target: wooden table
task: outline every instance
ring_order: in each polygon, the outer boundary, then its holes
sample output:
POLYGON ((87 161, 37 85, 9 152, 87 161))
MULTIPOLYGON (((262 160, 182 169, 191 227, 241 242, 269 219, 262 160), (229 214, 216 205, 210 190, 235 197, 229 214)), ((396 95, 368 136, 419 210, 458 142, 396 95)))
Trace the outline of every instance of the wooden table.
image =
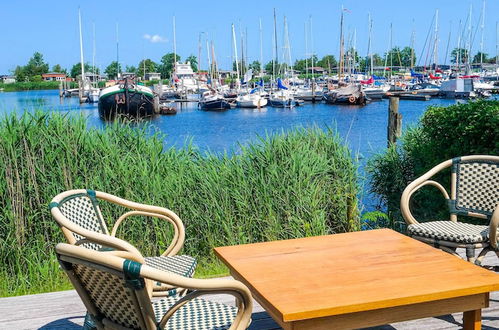
POLYGON ((481 329, 481 309, 489 306, 489 292, 499 290, 499 275, 403 235, 388 229, 369 231, 215 248, 215 253, 229 268, 233 277, 245 283, 250 289, 254 297, 284 329, 334 329, 367 327, 420 318, 464 312, 464 329, 481 329))

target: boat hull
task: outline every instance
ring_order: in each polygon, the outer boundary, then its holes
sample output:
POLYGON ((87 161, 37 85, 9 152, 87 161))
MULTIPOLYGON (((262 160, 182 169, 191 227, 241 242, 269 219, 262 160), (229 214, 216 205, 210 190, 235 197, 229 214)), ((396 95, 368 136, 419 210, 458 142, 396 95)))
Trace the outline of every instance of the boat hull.
POLYGON ((251 100, 237 101, 237 106, 241 108, 255 108, 262 107, 266 106, 268 102, 267 99, 263 98, 261 98, 257 100, 251 100))
POLYGON ((134 90, 128 90, 128 93, 122 90, 118 92, 99 96, 98 108, 99 114, 102 118, 110 119, 120 115, 122 116, 137 117, 145 117, 152 116, 155 114, 154 97, 134 90))
POLYGON ((202 110, 212 110, 214 111, 219 110, 226 110, 231 108, 231 106, 229 102, 224 99, 218 99, 216 100, 200 101, 199 104, 202 110))

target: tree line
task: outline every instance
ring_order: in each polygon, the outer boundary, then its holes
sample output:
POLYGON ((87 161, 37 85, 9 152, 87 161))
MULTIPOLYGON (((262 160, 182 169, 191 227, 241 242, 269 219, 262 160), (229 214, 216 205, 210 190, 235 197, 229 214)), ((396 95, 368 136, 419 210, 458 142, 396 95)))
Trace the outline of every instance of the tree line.
MULTIPOLYGON (((181 61, 181 57, 172 53, 166 53, 157 63, 150 59, 143 59, 136 65, 127 65, 123 66, 114 61, 105 68, 104 73, 111 79, 116 79, 118 72, 126 72, 133 73, 140 77, 144 77, 146 73, 159 72, 162 79, 170 79, 173 69, 174 57, 176 62, 181 61)), ((412 47, 395 47, 382 55, 372 54, 372 66, 376 67, 385 66, 411 67, 416 65, 416 53, 412 47)), ((40 52, 35 52, 26 65, 18 65, 13 71, 17 81, 22 82, 26 81, 35 82, 42 80, 42 74, 49 72, 50 67, 48 63, 44 61, 43 56, 40 52)), ((292 66, 296 71, 305 72, 307 67, 320 67, 330 72, 339 66, 339 62, 334 55, 326 55, 319 59, 317 55, 313 55, 305 59, 297 59, 292 66)), ((361 57, 355 49, 351 48, 344 51, 343 67, 351 66, 353 70, 364 72, 369 70, 371 65, 371 56, 361 57)), ((450 56, 451 63, 461 65, 469 62, 469 53, 467 49, 461 48, 456 48, 451 51, 450 56)), ((50 72, 64 73, 74 79, 81 74, 81 65, 78 61, 69 71, 57 64, 53 65, 50 72)), ((497 57, 491 57, 486 53, 477 52, 471 59, 471 63, 475 64, 484 63, 497 63, 497 57)), ((243 73, 250 69, 256 74, 260 73, 261 67, 259 60, 247 63, 243 60, 238 62, 238 66, 243 73)), ((275 67, 280 72, 287 70, 288 64, 271 61, 262 66, 267 73, 271 73, 275 67)), ((198 72, 198 60, 196 56, 190 55, 186 59, 191 65, 194 72, 198 72)), ((84 66, 85 72, 100 74, 100 69, 85 62, 84 66)), ((236 65, 234 61, 232 70, 236 70, 236 65)), ((427 55, 424 61, 428 61, 427 55)))

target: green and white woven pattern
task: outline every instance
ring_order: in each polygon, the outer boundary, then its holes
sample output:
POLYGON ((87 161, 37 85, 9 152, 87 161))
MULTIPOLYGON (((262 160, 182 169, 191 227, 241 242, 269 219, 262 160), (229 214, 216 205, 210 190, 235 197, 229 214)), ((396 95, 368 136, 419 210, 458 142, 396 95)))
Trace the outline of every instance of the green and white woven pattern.
POLYGON ((93 268, 81 265, 74 265, 73 268, 76 275, 89 295, 95 305, 102 315, 123 326, 138 329, 140 328, 140 320, 137 318, 140 313, 135 307, 134 301, 135 299, 129 288, 125 287, 125 283, 123 279, 110 273, 101 271, 93 268))
POLYGON ((177 255, 173 256, 147 257, 145 259, 145 264, 156 269, 167 271, 175 274, 187 277, 192 277, 197 263, 193 257, 186 255, 177 255))
MULTIPOLYGON (((183 306, 176 312, 172 316, 167 323, 164 329, 173 330, 222 330, 229 329, 237 313, 237 307, 217 303, 199 298, 195 298, 183 306)), ((156 321, 159 322, 163 316, 179 298, 177 297, 170 297, 153 302, 153 308, 155 313, 156 321)))
POLYGON ((451 221, 435 221, 429 222, 408 225, 408 232, 410 236, 416 236, 437 239, 437 240, 450 241, 458 243, 480 243, 488 240, 488 233, 489 231, 488 226, 483 226, 451 221))
MULTIPOLYGON (((99 218, 92 202, 88 196, 80 195, 63 200, 59 206, 61 213, 72 222, 81 227, 87 230, 107 234, 107 229, 103 223, 99 218)), ((97 250, 101 247, 96 244, 90 243, 86 243, 81 246, 97 250)), ((73 235, 77 241, 83 238, 82 236, 75 233, 73 235)))
POLYGON ((490 163, 473 161, 469 163, 463 162, 458 166, 457 177, 457 200, 456 205, 457 209, 491 215, 499 203, 499 165, 490 163))

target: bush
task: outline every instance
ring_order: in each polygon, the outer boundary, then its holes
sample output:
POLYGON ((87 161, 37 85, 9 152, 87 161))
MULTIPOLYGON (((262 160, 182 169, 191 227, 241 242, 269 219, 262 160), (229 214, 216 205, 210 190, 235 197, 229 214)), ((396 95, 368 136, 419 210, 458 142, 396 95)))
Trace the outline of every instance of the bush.
MULTIPOLYGON (((393 221, 395 229, 405 229, 405 223, 401 217, 399 205, 402 192, 409 183, 433 167, 442 162, 453 157, 476 154, 486 154, 495 155, 499 154, 499 100, 478 101, 444 107, 430 106, 421 119, 418 125, 407 130, 397 146, 392 146, 382 153, 374 156, 368 163, 367 170, 371 179, 371 191, 378 195, 382 205, 386 207, 393 221)), ((418 220, 429 220, 438 217, 448 217, 447 206, 443 197, 436 189, 424 188, 413 196, 412 210, 418 220)), ((443 173, 437 178, 448 186, 450 178, 449 171, 443 173)))
MULTIPOLYGON (((65 240, 47 208, 49 201, 57 194, 68 189, 89 188, 108 192, 130 200, 168 207, 178 214, 186 225, 186 243, 184 252, 199 257, 206 264, 213 265, 212 247, 219 246, 264 241, 358 230, 356 168, 348 149, 331 130, 323 131, 317 128, 299 129, 286 133, 270 136, 243 147, 239 153, 232 155, 202 154, 191 146, 181 149, 163 149, 163 135, 150 135, 148 126, 142 129, 123 124, 115 123, 102 130, 87 128, 85 119, 38 113, 34 115, 25 113, 21 118, 11 115, 0 122, 0 171, 5 174, 0 177, 0 296, 48 291, 68 287, 67 281, 59 270, 52 251, 55 244, 65 240)), ((167 247, 171 233, 169 227, 160 220, 143 221, 138 219, 126 221, 118 235, 132 242, 146 255, 155 254, 167 247)), ((110 228, 123 209, 103 203, 102 210, 110 228)))

